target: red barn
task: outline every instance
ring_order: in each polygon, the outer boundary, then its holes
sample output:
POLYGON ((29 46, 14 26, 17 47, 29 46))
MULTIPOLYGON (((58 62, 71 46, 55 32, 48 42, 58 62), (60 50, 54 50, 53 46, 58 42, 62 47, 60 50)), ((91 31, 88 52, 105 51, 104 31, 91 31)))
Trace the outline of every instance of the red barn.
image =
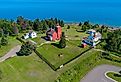
POLYGON ((52 41, 53 39, 53 41, 58 40, 60 40, 62 32, 61 26, 58 25, 58 27, 57 25, 55 29, 50 28, 47 32, 46 35, 48 39, 52 41))

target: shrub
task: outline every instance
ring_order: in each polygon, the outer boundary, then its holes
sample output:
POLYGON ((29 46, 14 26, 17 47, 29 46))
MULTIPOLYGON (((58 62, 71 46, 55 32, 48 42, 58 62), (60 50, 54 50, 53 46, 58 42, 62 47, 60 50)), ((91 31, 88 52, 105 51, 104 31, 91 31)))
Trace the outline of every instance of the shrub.
POLYGON ((19 52, 17 52, 17 55, 21 56, 25 55, 26 56, 30 55, 35 48, 36 47, 29 42, 27 42, 25 43, 21 46, 21 48, 19 52))
POLYGON ((59 43, 60 48, 65 48, 66 47, 66 43, 65 34, 63 31, 61 39, 59 43))
POLYGON ((4 37, 2 37, 1 41, 1 45, 4 46, 6 46, 8 44, 8 40, 4 37))

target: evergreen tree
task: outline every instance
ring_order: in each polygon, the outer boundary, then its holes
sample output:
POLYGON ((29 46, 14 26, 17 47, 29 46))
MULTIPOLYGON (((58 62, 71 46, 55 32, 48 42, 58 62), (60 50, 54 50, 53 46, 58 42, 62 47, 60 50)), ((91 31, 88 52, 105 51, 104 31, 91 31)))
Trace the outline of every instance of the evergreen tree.
POLYGON ((79 26, 82 26, 82 23, 80 21, 79 26))
POLYGON ((8 44, 8 40, 4 37, 2 37, 1 41, 1 45, 4 46, 6 46, 8 44))
POLYGON ((3 30, 4 29, 0 28, 0 36, 1 38, 4 34, 3 30))
POLYGON ((25 56, 23 55, 27 56, 30 55, 35 48, 34 45, 31 44, 33 43, 27 42, 26 43, 22 45, 20 50, 17 54, 20 56, 25 56))
POLYGON ((60 48, 65 48, 66 47, 66 43, 65 34, 66 33, 62 32, 62 36, 60 41, 59 44, 60 48))
POLYGON ((63 27, 64 27, 64 21, 62 19, 60 22, 60 26, 63 27))
POLYGON ((19 31, 17 27, 13 27, 13 33, 16 35, 18 35, 19 31))
POLYGON ((70 29, 70 25, 68 25, 67 29, 70 29))

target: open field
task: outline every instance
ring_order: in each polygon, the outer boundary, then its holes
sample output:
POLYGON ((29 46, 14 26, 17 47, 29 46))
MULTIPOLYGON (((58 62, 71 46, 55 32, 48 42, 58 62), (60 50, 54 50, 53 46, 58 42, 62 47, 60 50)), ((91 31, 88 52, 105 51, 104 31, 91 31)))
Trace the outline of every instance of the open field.
POLYGON ((80 41, 67 41, 67 47, 62 49, 58 48, 58 43, 50 44, 46 44, 38 48, 37 49, 38 52, 45 58, 53 65, 57 68, 65 63, 70 60, 74 58, 85 51, 89 49, 88 45, 86 48, 84 48, 78 47, 82 44, 81 43, 80 41), (60 55, 62 56, 59 56, 60 55))
MULTIPOLYGON (((70 40, 80 40, 84 37, 88 36, 89 35, 84 32, 79 32, 75 31, 77 30, 77 25, 76 27, 72 26, 71 27, 70 29, 65 29, 67 28, 66 25, 63 29, 63 30, 65 33, 66 37, 70 40)), ((79 28, 79 27, 78 26, 78 28, 79 28)))
POLYGON ((1 46, 0 51, 0 56, 3 56, 4 55, 14 47, 21 44, 17 39, 16 41, 16 37, 7 37, 8 41, 8 45, 6 46, 1 46))
MULTIPOLYGON (((104 59, 100 60, 97 59, 95 63, 95 58, 100 58, 97 56, 101 53, 94 50, 89 50, 91 51, 87 52, 77 59, 68 64, 61 69, 55 72, 56 71, 54 71, 44 62, 34 53, 31 55, 30 56, 16 57, 9 59, 7 61, 0 63, 0 71, 2 71, 2 79, 0 79, 0 82, 54 82, 55 79, 61 75, 66 75, 66 73, 71 74, 75 73, 74 69, 77 68, 74 66, 79 66, 81 67, 79 74, 77 70, 76 78, 73 79, 76 79, 71 82, 79 82, 79 80, 85 76, 88 72, 89 71, 95 67, 95 66, 103 64, 109 64, 114 65, 121 66, 121 64, 119 63, 112 62, 104 59), (71 70, 71 72, 67 72, 70 70, 71 70), (91 62, 91 66, 90 64, 91 62)), ((69 75, 67 76, 63 76, 65 77, 61 76, 62 80, 63 78, 62 82, 65 82, 64 78, 65 79, 69 80, 68 79, 68 77, 73 78, 73 76, 69 75)))

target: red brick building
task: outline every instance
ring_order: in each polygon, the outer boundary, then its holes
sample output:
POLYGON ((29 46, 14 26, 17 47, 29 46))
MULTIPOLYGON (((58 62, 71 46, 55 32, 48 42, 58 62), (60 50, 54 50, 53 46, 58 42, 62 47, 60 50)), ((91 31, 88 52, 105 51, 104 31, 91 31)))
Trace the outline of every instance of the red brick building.
POLYGON ((50 28, 46 33, 47 38, 52 41, 59 40, 60 40, 62 32, 62 30, 61 26, 58 25, 58 27, 57 25, 55 29, 50 28))

